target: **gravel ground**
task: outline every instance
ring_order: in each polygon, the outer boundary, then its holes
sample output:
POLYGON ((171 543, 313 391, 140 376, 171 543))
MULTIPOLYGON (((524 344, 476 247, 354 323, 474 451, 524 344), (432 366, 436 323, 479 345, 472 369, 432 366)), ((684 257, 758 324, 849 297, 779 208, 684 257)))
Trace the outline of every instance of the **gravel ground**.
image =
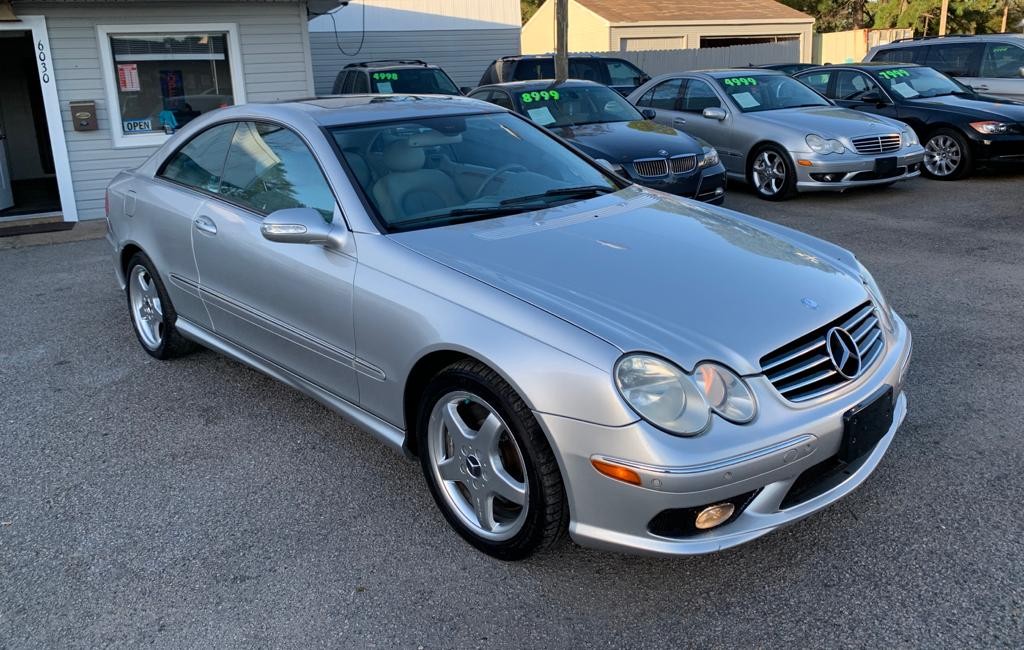
POLYGON ((448 529, 426 491, 419 469, 304 396, 208 351, 169 364, 154 361, 140 350, 130 329, 124 298, 115 287, 105 241, 92 241, 0 251, 0 648, 153 645, 164 647, 463 647, 880 646, 1016 646, 1024 644, 1024 479, 1020 424, 1024 416, 1024 184, 1020 175, 992 174, 953 185, 916 179, 887 190, 804 197, 781 204, 764 203, 736 186, 726 205, 825 237, 857 252, 916 334, 908 419, 876 474, 854 495, 811 518, 739 548, 711 556, 673 560, 630 557, 582 549, 567 542, 549 554, 518 564, 503 564, 475 552, 448 529))

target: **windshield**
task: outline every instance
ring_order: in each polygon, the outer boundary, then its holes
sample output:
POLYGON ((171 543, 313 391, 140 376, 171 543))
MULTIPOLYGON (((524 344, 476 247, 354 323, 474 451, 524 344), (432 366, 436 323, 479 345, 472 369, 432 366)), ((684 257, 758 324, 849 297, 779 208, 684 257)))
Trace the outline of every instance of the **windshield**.
POLYGON ((616 91, 604 86, 577 86, 518 92, 514 93, 520 112, 542 126, 551 127, 577 126, 585 124, 642 120, 642 115, 616 91))
POLYGON ((460 91, 444 72, 438 69, 430 68, 410 68, 408 69, 395 69, 370 73, 372 90, 374 93, 425 94, 461 95, 460 91))
POLYGON ((617 191, 621 186, 609 175, 525 120, 508 113, 418 118, 405 121, 329 129, 352 175, 389 231, 411 230, 520 213, 617 191))
POLYGON ((720 78, 716 80, 742 112, 752 112, 808 106, 830 106, 828 101, 802 83, 788 76, 782 75, 746 75, 739 73, 735 76, 720 78))
POLYGON ((891 94, 907 99, 940 96, 969 91, 944 74, 928 67, 908 67, 906 68, 893 68, 877 71, 876 76, 877 81, 891 94))

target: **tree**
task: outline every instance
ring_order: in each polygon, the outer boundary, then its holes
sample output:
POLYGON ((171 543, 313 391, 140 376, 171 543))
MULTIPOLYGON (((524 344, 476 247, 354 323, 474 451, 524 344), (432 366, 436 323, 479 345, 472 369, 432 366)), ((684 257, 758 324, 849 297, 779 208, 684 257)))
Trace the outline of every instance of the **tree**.
POLYGON ((525 24, 526 22, 539 8, 543 4, 544 0, 520 0, 522 23, 525 24))

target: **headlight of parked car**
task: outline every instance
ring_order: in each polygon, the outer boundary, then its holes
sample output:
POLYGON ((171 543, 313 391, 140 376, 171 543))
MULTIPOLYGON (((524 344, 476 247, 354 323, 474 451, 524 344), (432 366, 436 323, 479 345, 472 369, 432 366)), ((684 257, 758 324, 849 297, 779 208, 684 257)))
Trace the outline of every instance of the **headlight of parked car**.
POLYGON ((892 311, 879 286, 869 271, 858 261, 858 273, 862 282, 875 303, 878 307, 883 321, 883 325, 891 332, 894 328, 894 324, 892 311))
POLYGON ((704 153, 700 163, 700 167, 703 168, 711 167, 719 164, 720 159, 717 150, 712 147, 703 147, 704 153))
POLYGON ((901 132, 901 146, 904 148, 912 146, 915 146, 920 144, 919 140, 916 134, 913 130, 909 130, 901 132))
POLYGON ((614 369, 616 386, 624 399, 642 418, 665 431, 679 435, 695 435, 706 429, 713 411, 728 420, 738 423, 750 422, 756 413, 756 404, 752 393, 740 377, 725 367, 710 363, 699 364, 692 376, 669 362, 649 354, 635 353, 626 356, 619 360, 614 369))
POLYGON ((822 154, 837 153, 842 153, 845 149, 844 145, 839 140, 831 139, 826 139, 815 134, 806 135, 805 141, 812 151, 822 154))
POLYGON ((1003 134, 1009 132, 1012 125, 1008 123, 993 121, 970 122, 970 126, 980 133, 985 134, 1003 134))

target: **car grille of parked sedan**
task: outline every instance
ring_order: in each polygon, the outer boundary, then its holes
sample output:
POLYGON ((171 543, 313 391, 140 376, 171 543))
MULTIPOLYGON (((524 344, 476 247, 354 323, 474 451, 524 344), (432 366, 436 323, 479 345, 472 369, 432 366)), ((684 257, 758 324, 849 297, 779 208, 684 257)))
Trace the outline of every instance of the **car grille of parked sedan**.
POLYGON ((876 136, 868 136, 853 138, 852 142, 858 153, 863 154, 875 154, 893 152, 898 151, 901 147, 901 137, 899 133, 876 136))
POLYGON ((649 177, 655 177, 666 176, 668 173, 668 161, 663 158, 656 158, 652 159, 641 159, 633 161, 633 166, 635 171, 638 176, 649 177))
POLYGON ((857 344, 861 359, 860 373, 864 372, 879 358, 884 347, 884 340, 876 310, 871 302, 866 302, 835 320, 761 358, 761 366, 768 379, 783 397, 793 402, 807 401, 831 392, 851 380, 838 372, 827 350, 826 339, 828 333, 832 328, 839 327, 850 333, 857 344))
POLYGON ((697 165, 697 159, 696 155, 690 154, 688 155, 677 156, 669 159, 670 166, 672 173, 677 174, 687 173, 693 171, 697 165))

